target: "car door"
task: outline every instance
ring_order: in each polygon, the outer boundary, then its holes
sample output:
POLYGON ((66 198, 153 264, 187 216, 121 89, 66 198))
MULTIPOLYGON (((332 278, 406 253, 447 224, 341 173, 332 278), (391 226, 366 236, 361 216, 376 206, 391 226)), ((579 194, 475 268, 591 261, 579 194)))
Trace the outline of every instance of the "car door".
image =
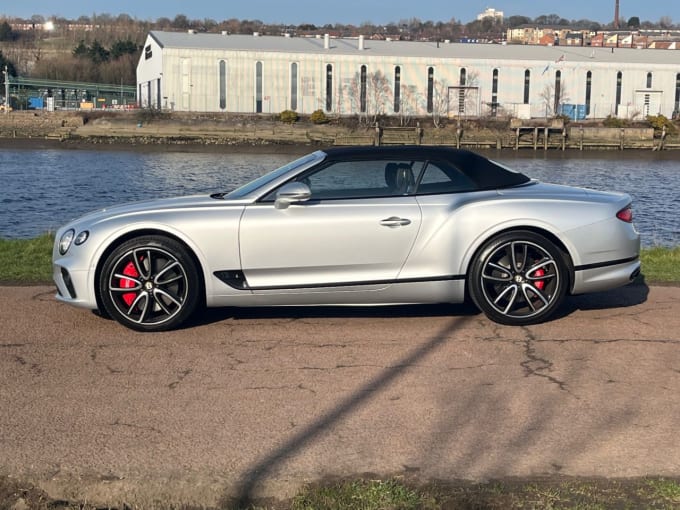
POLYGON ((420 227, 421 217, 420 207, 404 185, 411 177, 400 179, 399 189, 389 161, 341 161, 332 163, 299 179, 310 187, 312 197, 307 201, 293 204, 283 209, 276 209, 271 196, 245 208, 240 225, 240 243, 242 270, 250 289, 255 292, 311 288, 365 286, 385 287, 396 279, 408 256, 420 227))

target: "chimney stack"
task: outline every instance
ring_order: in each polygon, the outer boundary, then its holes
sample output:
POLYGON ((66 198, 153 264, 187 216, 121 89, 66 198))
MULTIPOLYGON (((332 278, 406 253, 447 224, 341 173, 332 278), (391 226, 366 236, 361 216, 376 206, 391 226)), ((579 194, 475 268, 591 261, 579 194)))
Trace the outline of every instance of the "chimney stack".
POLYGON ((615 0, 615 13, 614 24, 614 28, 618 30, 620 28, 619 23, 619 0, 615 0))

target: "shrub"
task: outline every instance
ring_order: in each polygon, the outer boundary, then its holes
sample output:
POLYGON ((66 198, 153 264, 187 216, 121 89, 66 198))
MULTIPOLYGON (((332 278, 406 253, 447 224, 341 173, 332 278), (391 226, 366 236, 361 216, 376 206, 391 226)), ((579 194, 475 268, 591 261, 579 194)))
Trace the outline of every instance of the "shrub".
POLYGON ((318 109, 311 114, 310 119, 314 124, 323 124, 328 122, 328 118, 323 111, 324 110, 318 109))
POLYGON ((666 133, 671 134, 676 134, 677 130, 676 126, 668 118, 661 114, 655 116, 648 116, 647 120, 654 129, 655 131, 660 133, 665 127, 666 133))
POLYGON ((280 113, 279 118, 280 121, 286 123, 291 124, 296 123, 299 117, 298 114, 294 111, 290 110, 285 110, 280 113))
POLYGON ((621 128, 626 126, 627 125, 627 121, 625 119, 621 119, 610 115, 604 119, 603 124, 605 127, 616 128, 621 128))

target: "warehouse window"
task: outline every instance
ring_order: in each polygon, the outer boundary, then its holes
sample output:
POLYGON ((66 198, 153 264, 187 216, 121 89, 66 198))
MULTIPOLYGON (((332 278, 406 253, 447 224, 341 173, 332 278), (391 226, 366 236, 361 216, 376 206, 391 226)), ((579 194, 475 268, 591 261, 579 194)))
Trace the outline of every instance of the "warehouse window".
POLYGON ((219 108, 222 110, 226 109, 226 72, 226 61, 220 59, 219 64, 219 108))
POLYGON ((650 72, 647 73, 646 84, 646 88, 652 88, 652 73, 650 72))
POLYGON ((561 71, 557 70, 555 76, 555 82, 554 91, 555 95, 554 100, 554 109, 555 115, 558 115, 561 101, 561 71))
POLYGON ((394 112, 397 113, 400 111, 400 87, 401 71, 400 66, 396 66, 394 76, 394 112))
POLYGON ((290 89, 291 95, 290 106, 291 110, 295 111, 297 110, 298 96, 298 63, 292 63, 291 65, 290 80, 291 78, 290 89))
POLYGON ((620 71, 617 73, 616 88, 615 112, 617 116, 618 114, 619 110, 619 106, 621 103, 622 91, 622 72, 620 71))
POLYGON ((263 109, 262 100, 263 100, 263 96, 262 92, 263 88, 263 63, 258 61, 256 64, 256 80, 255 101, 256 113, 262 113, 263 109))
POLYGON ((145 60, 150 60, 148 59, 152 58, 152 47, 151 45, 147 45, 145 48, 145 60))
POLYGON ((587 117, 590 113, 591 98, 592 84, 592 72, 588 70, 586 77, 586 88, 585 95, 586 113, 587 117))
POLYGON ((528 70, 525 70, 524 81, 524 94, 523 103, 525 104, 529 104, 530 96, 530 70, 526 69, 528 70))
POLYGON ((492 76, 492 89, 491 112, 491 116, 496 118, 498 107, 498 92, 499 70, 494 68, 492 76))
POLYGON ((326 111, 332 111, 333 91, 333 67, 330 63, 326 67, 326 111))
POLYGON ((362 65, 360 75, 360 112, 367 112, 367 99, 366 101, 367 93, 367 69, 365 65, 362 65))
POLYGON ((434 109, 433 99, 434 91, 434 68, 429 66, 428 70, 427 93, 427 112, 432 113, 434 109))
POLYGON ((465 104, 466 92, 465 88, 466 82, 466 69, 461 67, 459 78, 459 84, 460 86, 458 94, 458 111, 461 115, 465 113, 465 104))

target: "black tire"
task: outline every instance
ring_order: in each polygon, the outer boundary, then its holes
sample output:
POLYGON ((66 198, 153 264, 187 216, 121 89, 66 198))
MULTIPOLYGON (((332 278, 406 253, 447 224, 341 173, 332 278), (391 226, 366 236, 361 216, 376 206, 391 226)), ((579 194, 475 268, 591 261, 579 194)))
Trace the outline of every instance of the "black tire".
POLYGON ((473 261, 468 276, 468 283, 471 297, 479 309, 495 322, 508 325, 526 325, 542 322, 549 318, 562 303, 569 283, 569 276, 564 253, 553 243, 541 235, 527 231, 513 231, 498 236, 488 241, 481 249, 473 261))
POLYGON ((163 236, 150 235, 131 239, 117 247, 106 259, 99 277, 99 289, 101 302, 106 313, 125 326, 135 330, 150 332, 170 330, 178 327, 190 317, 200 302, 200 281, 195 262, 185 247, 181 243, 163 236))

